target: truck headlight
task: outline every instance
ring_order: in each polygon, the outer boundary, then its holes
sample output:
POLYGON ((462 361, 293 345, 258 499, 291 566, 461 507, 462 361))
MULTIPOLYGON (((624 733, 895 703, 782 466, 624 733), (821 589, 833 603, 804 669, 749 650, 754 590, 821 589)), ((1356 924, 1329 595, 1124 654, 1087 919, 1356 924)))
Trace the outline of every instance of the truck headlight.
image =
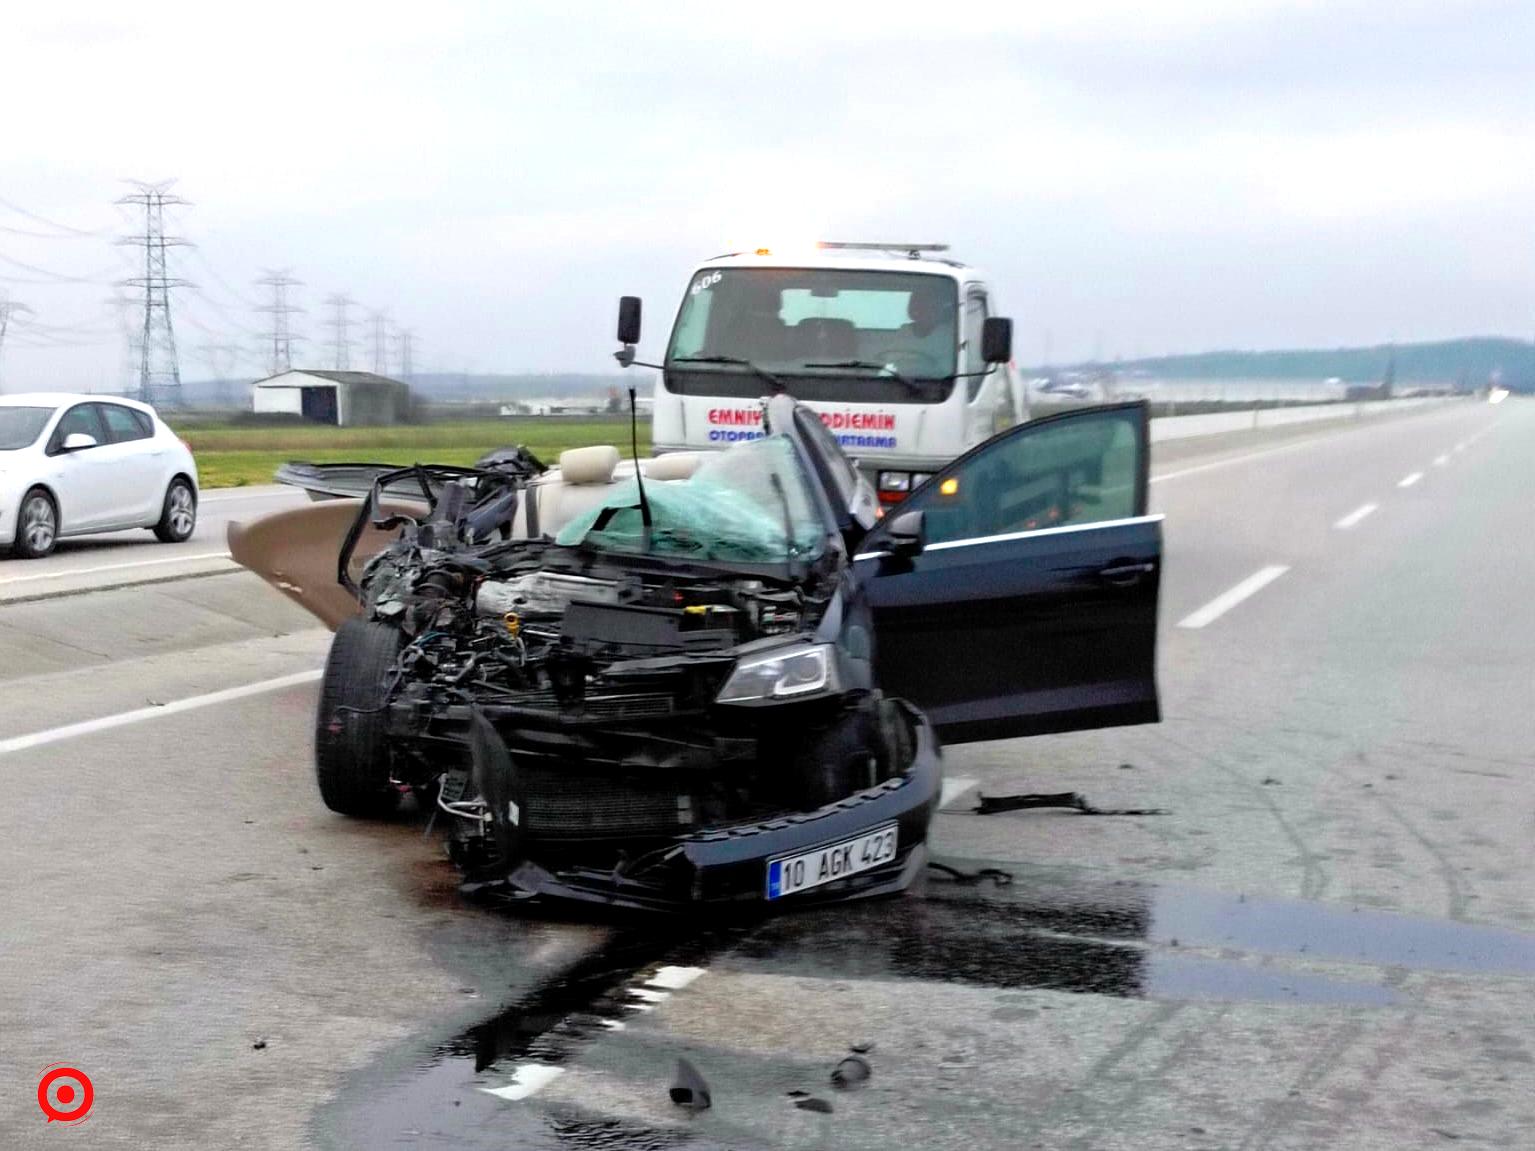
POLYGON ((729 703, 791 698, 838 689, 834 655, 830 644, 810 645, 740 660, 718 694, 716 702, 729 703))

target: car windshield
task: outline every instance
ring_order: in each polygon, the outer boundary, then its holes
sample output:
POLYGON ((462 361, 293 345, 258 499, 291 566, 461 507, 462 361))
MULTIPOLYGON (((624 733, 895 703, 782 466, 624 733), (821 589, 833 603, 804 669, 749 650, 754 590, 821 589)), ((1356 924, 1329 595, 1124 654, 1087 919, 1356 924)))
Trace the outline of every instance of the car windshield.
POLYGON ((722 370, 744 370, 731 360, 741 360, 776 373, 837 369, 868 374, 884 371, 914 379, 946 379, 956 372, 957 287, 950 277, 938 274, 802 268, 706 269, 696 274, 679 313, 668 354, 668 365, 715 366, 722 370))
POLYGON ((17 406, 0 406, 0 451, 13 451, 28 447, 38 439, 54 409, 49 407, 17 406))
POLYGON ((636 484, 622 484, 608 500, 564 526, 555 539, 558 544, 722 562, 777 563, 814 556, 824 544, 825 528, 791 442, 783 436, 773 436, 743 443, 707 457, 692 476, 684 480, 646 481, 645 490, 653 515, 647 550, 636 484))

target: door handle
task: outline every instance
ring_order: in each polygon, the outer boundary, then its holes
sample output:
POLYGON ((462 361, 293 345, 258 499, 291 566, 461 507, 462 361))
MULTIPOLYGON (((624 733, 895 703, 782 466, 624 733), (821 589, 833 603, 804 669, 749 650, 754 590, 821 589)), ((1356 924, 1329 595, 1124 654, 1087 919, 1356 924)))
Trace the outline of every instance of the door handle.
POLYGON ((1115 564, 1099 570, 1098 576, 1105 581, 1120 586, 1130 586, 1138 582, 1142 576, 1152 573, 1155 569, 1155 564, 1150 562, 1115 564))

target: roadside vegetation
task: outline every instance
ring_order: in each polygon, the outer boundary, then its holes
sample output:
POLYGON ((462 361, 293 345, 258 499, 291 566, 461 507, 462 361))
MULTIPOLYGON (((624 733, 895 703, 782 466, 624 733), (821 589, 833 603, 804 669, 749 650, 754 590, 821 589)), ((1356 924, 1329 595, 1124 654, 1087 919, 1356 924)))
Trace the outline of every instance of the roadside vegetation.
MULTIPOLYGON (((375 427, 343 428, 296 421, 255 423, 239 420, 216 422, 194 417, 178 420, 173 414, 167 421, 193 449, 204 489, 271 483, 276 468, 285 461, 410 463, 423 462, 469 465, 495 448, 520 444, 551 465, 562 450, 597 443, 612 443, 628 456, 629 426, 628 417, 528 417, 375 427)), ((649 453, 649 420, 640 420, 640 453, 649 453)))

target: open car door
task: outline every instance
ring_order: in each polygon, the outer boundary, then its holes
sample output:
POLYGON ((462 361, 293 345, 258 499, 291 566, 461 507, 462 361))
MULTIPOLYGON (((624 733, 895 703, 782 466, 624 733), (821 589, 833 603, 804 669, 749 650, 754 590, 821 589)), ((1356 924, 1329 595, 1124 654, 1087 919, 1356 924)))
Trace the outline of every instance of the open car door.
POLYGON ((970 451, 919 488, 868 536, 855 559, 855 570, 874 613, 876 675, 883 690, 921 706, 949 743, 1154 721, 1160 718, 1155 679, 1155 651, 1161 554, 1161 516, 1148 516, 1149 418, 1144 402, 1073 410, 1013 427, 970 451))

